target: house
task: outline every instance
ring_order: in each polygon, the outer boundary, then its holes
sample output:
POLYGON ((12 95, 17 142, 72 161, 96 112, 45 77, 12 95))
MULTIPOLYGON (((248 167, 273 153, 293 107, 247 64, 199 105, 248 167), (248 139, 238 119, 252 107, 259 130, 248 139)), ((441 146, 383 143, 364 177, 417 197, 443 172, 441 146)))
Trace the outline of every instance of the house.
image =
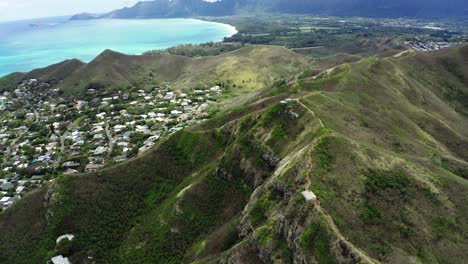
POLYGON ((27 180, 19 180, 18 183, 19 186, 25 186, 25 185, 27 182, 27 180))
POLYGON ((209 89, 211 90, 209 91, 219 93, 221 92, 221 87, 219 86, 215 86, 209 89))
POLYGON ((133 133, 132 131, 128 131, 124 133, 123 133, 122 137, 124 140, 128 140, 133 133))
POLYGON ((127 126, 125 125, 115 125, 114 128, 113 128, 116 133, 121 132, 124 128, 125 130, 127 126))
POLYGON ((104 130, 105 129, 101 126, 96 126, 92 132, 94 134, 102 133, 104 130))
POLYGON ((301 193, 303 197, 306 201, 307 202, 316 204, 318 202, 317 197, 312 191, 308 190, 306 190, 301 193))
POLYGON ((27 188, 24 186, 18 186, 15 191, 17 194, 22 195, 27 191, 25 189, 27 188))
POLYGON ((58 140, 58 136, 54 134, 53 133, 49 139, 49 142, 56 142, 58 140))
POLYGON ((153 135, 155 136, 151 136, 151 137, 147 139, 147 141, 152 142, 158 141, 157 140, 161 137, 158 135, 153 135))
POLYGON ((144 147, 139 148, 139 153, 145 152, 146 151, 152 147, 148 144, 146 145, 142 146, 144 147))
POLYGON ((124 148, 122 147, 128 147, 129 146, 129 142, 117 142, 117 146, 124 148))
POLYGON ((38 181, 43 180, 44 176, 36 175, 37 176, 32 176, 31 179, 33 181, 38 181))
POLYGON ((103 165, 97 164, 88 164, 85 168, 85 173, 94 173, 96 172, 103 167, 103 165))
POLYGON ((171 115, 179 115, 183 113, 182 111, 174 110, 172 110, 171 113, 171 115))
POLYGON ((178 121, 185 121, 189 119, 190 117, 190 115, 186 113, 185 114, 181 114, 178 119, 178 121))
POLYGON ((93 138, 93 140, 100 140, 104 139, 104 138, 103 134, 95 134, 93 138))
POLYGON ((169 130, 170 133, 174 133, 179 131, 183 129, 183 127, 174 127, 169 130))
POLYGON ((14 184, 10 182, 5 182, 1 185, 1 189, 4 191, 8 191, 14 188, 14 184))
POLYGON ((75 161, 70 161, 63 163, 62 166, 65 167, 71 168, 74 167, 79 167, 80 165, 80 163, 75 161))
POLYGON ((174 92, 167 92, 163 99, 169 101, 175 99, 175 95, 174 92))
POLYGON ((76 170, 72 169, 68 169, 62 174, 69 175, 74 175, 80 173, 76 170))
POLYGON ((84 140, 81 139, 81 140, 74 141, 73 147, 74 146, 83 146, 85 144, 84 140))
POLYGON ((149 132, 148 129, 148 127, 146 126, 137 125, 136 127, 136 131, 138 132, 145 133, 145 134, 149 132))
POLYGON ((97 147, 93 152, 94 155, 100 155, 105 153, 109 150, 108 149, 107 147, 97 147))
POLYGON ((27 113, 25 116, 25 118, 31 120, 29 119, 34 119, 35 118, 35 114, 33 113, 27 113))
POLYGON ((6 97, 0 97, 0 110, 3 110, 5 106, 5 103, 7 99, 6 97))
POLYGON ((125 155, 120 155, 122 156, 118 156, 114 158, 114 161, 117 162, 122 162, 126 160, 127 160, 127 156, 125 155))
POLYGON ((13 203, 13 198, 11 197, 4 197, 0 199, 0 208, 2 208, 7 207, 13 203))
POLYGON ((77 105, 76 106, 78 110, 83 110, 87 108, 89 104, 87 101, 77 101, 77 105))
POLYGON ((100 119, 104 119, 106 115, 106 114, 107 113, 103 112, 96 115, 96 117, 100 119))
POLYGON ((57 256, 56 256, 51 259, 52 260, 47 263, 49 264, 70 264, 70 263, 67 257, 64 257, 61 255, 57 256))

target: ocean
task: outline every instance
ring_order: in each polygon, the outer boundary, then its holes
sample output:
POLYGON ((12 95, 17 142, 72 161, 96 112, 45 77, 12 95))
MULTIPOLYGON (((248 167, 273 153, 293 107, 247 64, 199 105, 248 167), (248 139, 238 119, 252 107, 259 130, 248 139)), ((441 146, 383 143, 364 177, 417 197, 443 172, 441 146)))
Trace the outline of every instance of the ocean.
POLYGON ((198 44, 213 41, 219 41, 236 33, 235 28, 228 25, 192 19, 112 19, 77 21, 69 21, 67 17, 60 17, 35 20, 29 20, 0 23, 0 77, 15 72, 24 72, 43 67, 69 59, 75 58, 85 62, 89 62, 103 51, 109 49, 123 53, 137 55, 149 50, 162 49, 182 44, 198 44))

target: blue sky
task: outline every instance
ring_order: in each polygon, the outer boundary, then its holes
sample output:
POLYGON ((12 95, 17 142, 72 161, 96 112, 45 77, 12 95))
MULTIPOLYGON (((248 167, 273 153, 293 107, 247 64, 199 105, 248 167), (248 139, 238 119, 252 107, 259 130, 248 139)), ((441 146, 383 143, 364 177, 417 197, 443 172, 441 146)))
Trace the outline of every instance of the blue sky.
POLYGON ((0 0, 0 21, 4 21, 24 19, 46 17, 68 15, 84 12, 106 12, 118 8, 135 4, 139 0, 0 0))

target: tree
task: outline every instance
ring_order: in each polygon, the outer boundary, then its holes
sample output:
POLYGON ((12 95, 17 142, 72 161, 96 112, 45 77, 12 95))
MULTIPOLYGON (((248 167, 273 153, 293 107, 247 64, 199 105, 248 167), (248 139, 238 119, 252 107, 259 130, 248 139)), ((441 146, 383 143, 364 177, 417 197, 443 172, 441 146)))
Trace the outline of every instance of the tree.
POLYGON ((60 240, 61 241, 57 244, 56 249, 58 254, 65 256, 69 256, 73 254, 73 249, 74 245, 73 240, 69 240, 68 238, 64 238, 60 240))
POLYGON ((25 145, 21 148, 25 156, 26 155, 28 158, 32 159, 34 157, 35 153, 36 153, 35 148, 31 147, 33 146, 27 145, 25 145))

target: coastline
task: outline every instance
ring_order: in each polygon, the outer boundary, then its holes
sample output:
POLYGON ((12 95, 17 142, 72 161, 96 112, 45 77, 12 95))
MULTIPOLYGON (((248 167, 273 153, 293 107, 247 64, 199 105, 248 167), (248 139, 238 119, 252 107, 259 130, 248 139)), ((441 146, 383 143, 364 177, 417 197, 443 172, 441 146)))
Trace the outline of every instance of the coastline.
POLYGON ((221 25, 225 27, 229 30, 229 34, 231 34, 225 37, 231 37, 238 33, 240 33, 239 32, 235 26, 228 24, 217 22, 209 21, 201 19, 195 19, 198 20, 210 23, 215 24, 221 25))
MULTIPOLYGON (((161 19, 150 19, 153 20, 158 20, 162 21, 166 20, 170 24, 172 19, 177 20, 187 20, 187 22, 193 21, 196 24, 210 24, 211 26, 220 30, 212 36, 211 40, 205 40, 201 42, 195 37, 192 38, 187 41, 182 41, 188 44, 193 44, 195 45, 208 42, 223 42, 225 37, 230 37, 238 33, 238 30, 234 26, 227 24, 205 20, 202 18, 165 18, 161 19)), ((92 56, 80 57, 72 54, 69 56, 57 56, 57 59, 46 63, 37 63, 31 67, 8 67, 7 64, 0 63, 0 67, 5 67, 0 70, 0 79, 14 72, 28 72, 37 68, 46 67, 51 64, 58 63, 66 59, 76 58, 87 63, 100 54, 98 53, 92 56)), ((30 20, 21 20, 13 23, 17 29, 24 32, 31 31, 31 28, 39 30, 47 30, 52 27, 34 27, 30 27, 30 20)), ((140 55, 149 50, 156 49, 160 49, 158 44, 159 43, 154 43, 154 48, 153 46, 133 52, 123 51, 110 47, 105 47, 130 55, 140 55)), ((173 45, 169 45, 161 48, 170 48, 178 45, 173 43, 173 45)), ((38 56, 32 56, 35 60, 40 61, 42 60, 38 56)), ((58 18, 51 18, 47 20, 58 20, 64 17, 58 18)), ((149 19, 133 19, 136 21, 140 20, 142 22, 149 19)), ((9 31, 14 27, 7 26, 9 31)), ((119 19, 104 19, 107 20, 121 20, 119 19)), ((190 26, 187 31, 191 31, 190 26)), ((69 23, 68 20, 64 25, 69 23)), ((26 44, 26 41, 22 42, 26 44)), ((0 40, 0 45, 2 44, 0 40)))

